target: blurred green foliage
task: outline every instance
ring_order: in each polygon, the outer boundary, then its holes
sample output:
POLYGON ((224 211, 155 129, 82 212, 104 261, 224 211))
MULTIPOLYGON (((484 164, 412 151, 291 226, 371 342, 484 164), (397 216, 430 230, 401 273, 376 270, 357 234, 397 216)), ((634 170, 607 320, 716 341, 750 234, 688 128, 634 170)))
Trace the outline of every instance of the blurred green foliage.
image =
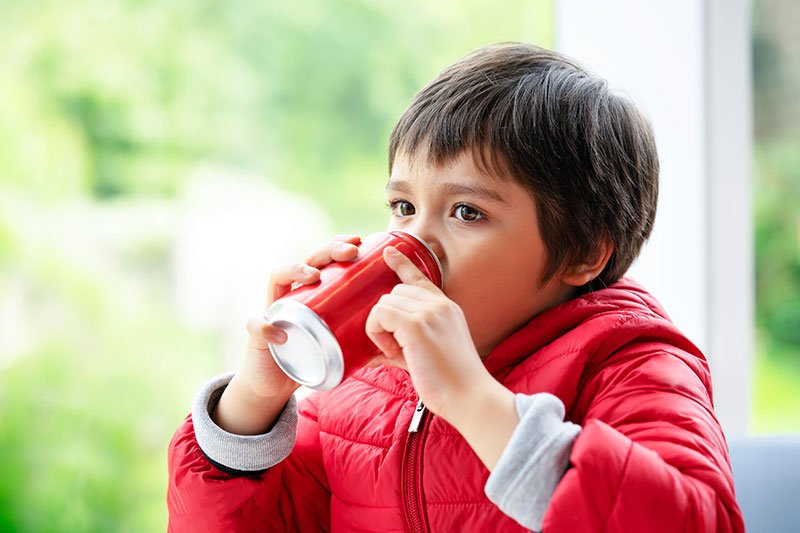
POLYGON ((756 284, 758 324, 778 343, 800 346, 800 201, 800 135, 795 139, 784 139, 760 143, 755 151, 758 183, 755 199, 756 284))
MULTIPOLYGON (((218 357, 214 333, 193 330, 178 321, 163 285, 168 279, 162 253, 160 271, 150 276, 151 258, 138 252, 145 243, 123 235, 124 247, 116 252, 125 259, 125 269, 105 263, 102 246, 85 246, 81 225, 108 221, 96 212, 85 223, 83 219, 91 206, 41 208, 24 197, 6 190, 0 200, 0 212, 5 216, 2 234, 14 239, 0 239, 0 245, 14 260, 0 262, 0 315, 4 321, 0 346, 0 513, 0 531, 155 531, 164 529, 165 453, 167 441, 185 412, 196 385, 206 379, 218 357)), ((166 236, 154 233, 149 238, 162 243, 166 236)))
POLYGON ((800 4, 786 0, 757 0, 754 4, 753 31, 753 89, 755 144, 754 184, 756 324, 757 328, 756 370, 754 378, 753 429, 764 432, 800 431, 800 101, 797 97, 800 87, 800 39, 795 22, 800 16, 800 4))
POLYGON ((771 433, 791 431, 800 432, 800 201, 800 134, 794 139, 780 138, 763 140, 756 144, 755 157, 756 180, 754 209, 755 221, 755 246, 756 332, 757 342, 752 425, 754 431, 771 433))
POLYGON ((362 217, 381 218, 380 187, 371 195, 362 184, 386 176, 386 140, 393 124, 414 93, 440 69, 480 45, 503 40, 551 41, 552 19, 550 1, 505 0, 490 7, 476 0, 404 3, 369 1, 311 2, 300 7, 281 2, 239 1, 235 6, 206 0, 83 2, 38 1, 0 4, 0 48, 6 65, 1 72, 0 177, 29 191, 58 197, 85 192, 99 199, 135 194, 172 196, 179 190, 191 166, 210 159, 261 174, 287 188, 314 197, 340 224, 363 224, 362 217))
POLYGON ((552 44, 552 1, 478 0, 394 3, 377 0, 330 0, 297 4, 246 0, 228 4, 203 0, 79 0, 68 2, 34 0, 0 3, 0 458, 0 531, 158 531, 166 529, 166 447, 200 383, 222 368, 221 332, 195 329, 181 320, 171 293, 176 206, 194 169, 205 164, 236 169, 308 197, 329 215, 338 231, 373 231, 385 225, 382 185, 387 176, 386 147, 389 131, 415 92, 439 70, 480 45, 510 39, 552 44))

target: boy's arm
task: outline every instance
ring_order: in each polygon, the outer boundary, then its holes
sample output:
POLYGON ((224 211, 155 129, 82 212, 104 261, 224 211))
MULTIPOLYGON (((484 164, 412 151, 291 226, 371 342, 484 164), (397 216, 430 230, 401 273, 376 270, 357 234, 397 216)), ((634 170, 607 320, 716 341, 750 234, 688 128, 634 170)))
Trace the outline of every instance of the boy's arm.
POLYGON ((288 457, 295 443, 298 413, 296 400, 292 395, 276 411, 270 422, 274 421, 265 433, 257 434, 252 431, 236 431, 229 428, 224 429, 213 416, 223 392, 233 386, 235 376, 230 374, 220 376, 208 382, 198 393, 192 407, 192 421, 197 442, 201 451, 213 466, 236 477, 257 475, 276 465, 288 457))
POLYGON ((580 426, 564 421, 564 406, 560 399, 547 392, 532 395, 516 394, 515 405, 519 421, 492 470, 485 486, 486 495, 499 509, 522 525, 535 531, 542 531, 542 519, 554 492, 569 464, 569 458, 575 439, 581 431, 580 426))
MULTIPOLYGON (((298 387, 276 364, 269 350, 269 344, 287 342, 286 333, 262 316, 250 318, 247 324, 249 337, 243 366, 232 382, 229 377, 210 384, 201 392, 192 414, 177 431, 169 447, 169 481, 168 497, 171 531, 316 530, 329 524, 329 490, 322 462, 316 402, 320 396, 312 396, 300 405, 298 419, 293 398, 286 401, 298 387), (298 436, 294 442, 295 422, 298 436)), ((319 281, 320 269, 336 261, 352 261, 357 257, 359 236, 341 234, 311 253, 305 262, 277 268, 270 275, 265 313, 273 302, 289 292, 293 287, 311 284, 319 281)))
POLYGON ((564 406, 560 399, 549 393, 529 395, 513 393, 486 373, 485 377, 462 397, 458 414, 449 416, 450 423, 458 430, 491 473, 485 487, 486 494, 499 509, 525 527, 537 531, 541 530, 542 518, 557 485, 567 468, 573 443, 580 430, 580 426, 564 420, 564 406))
POLYGON ((171 531, 276 530, 319 530, 329 523, 329 491, 322 463, 316 414, 317 407, 312 398, 301 403, 299 418, 294 398, 290 399, 271 431, 263 435, 241 436, 230 434, 215 425, 209 413, 231 377, 226 376, 210 381, 198 396, 191 415, 177 431, 170 444, 168 503, 171 531), (290 498, 302 493, 302 498, 290 498))
POLYGON ((634 346, 613 355, 600 371, 581 387, 581 392, 591 398, 581 433, 575 442, 570 458, 571 466, 556 489, 543 521, 544 531, 744 531, 742 516, 735 499, 726 442, 713 412, 706 363, 700 358, 667 345, 661 350, 634 346))
MULTIPOLYGON (((704 361, 669 346, 663 351, 620 351, 612 357, 616 362, 608 365, 580 389, 592 398, 583 429, 563 420, 563 404, 550 394, 516 395, 516 405, 520 420, 495 465, 486 460, 496 453, 495 439, 460 430, 476 450, 485 449, 479 455, 492 471, 485 489, 488 496, 498 507, 521 524, 534 530, 559 531, 743 531, 741 515, 734 498, 726 444, 720 427, 713 414, 704 361)), ((483 408, 505 412, 505 403, 483 398, 483 408)), ((504 419, 487 415, 482 420, 504 419)))

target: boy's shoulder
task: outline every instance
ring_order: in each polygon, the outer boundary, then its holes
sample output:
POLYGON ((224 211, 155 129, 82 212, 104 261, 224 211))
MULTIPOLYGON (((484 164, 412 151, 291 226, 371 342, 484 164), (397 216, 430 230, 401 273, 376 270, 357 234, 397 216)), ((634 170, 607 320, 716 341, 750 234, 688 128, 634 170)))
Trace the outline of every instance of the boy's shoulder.
MULTIPOLYGON (((588 292, 540 315, 505 341, 487 361, 487 366, 506 367, 504 373, 511 379, 527 379, 525 375, 553 373, 574 384, 584 374, 593 368, 611 364, 615 355, 632 350, 668 352, 690 361, 696 359, 704 366, 705 360, 703 354, 674 324, 657 300, 640 284, 630 279, 624 278, 604 289, 588 292)), ((546 379, 551 385, 555 381, 546 379)))

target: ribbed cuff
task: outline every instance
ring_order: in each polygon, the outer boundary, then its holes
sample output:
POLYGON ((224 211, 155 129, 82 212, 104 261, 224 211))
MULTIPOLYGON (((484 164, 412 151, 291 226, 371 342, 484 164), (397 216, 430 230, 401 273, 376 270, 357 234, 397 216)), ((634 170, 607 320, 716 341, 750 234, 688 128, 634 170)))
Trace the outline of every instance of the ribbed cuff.
POLYGON ((234 374, 230 373, 218 376, 205 384, 195 398, 192 409, 192 418, 197 441, 202 451, 216 467, 221 465, 226 472, 244 475, 265 470, 284 460, 290 453, 295 443, 298 414, 296 399, 291 396, 270 432, 259 435, 238 435, 227 432, 215 424, 210 417, 210 412, 216 404, 234 374))
POLYGON ((531 395, 516 394, 515 402, 520 421, 485 486, 485 493, 503 512, 525 527, 540 532, 543 517, 556 487, 566 470, 574 440, 582 430, 580 426, 564 420, 564 406, 560 399, 548 392, 531 395))

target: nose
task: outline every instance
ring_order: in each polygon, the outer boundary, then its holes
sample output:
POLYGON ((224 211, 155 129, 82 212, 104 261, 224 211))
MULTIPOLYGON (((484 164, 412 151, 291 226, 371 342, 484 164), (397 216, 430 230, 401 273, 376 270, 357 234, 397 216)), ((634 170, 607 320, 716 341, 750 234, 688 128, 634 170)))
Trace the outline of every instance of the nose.
POLYGON ((438 240, 433 239, 424 237, 421 236, 436 256, 444 269, 445 263, 445 256, 443 248, 438 240))
POLYGON ((436 222, 425 218, 421 216, 418 216, 404 224, 398 226, 394 226, 390 223, 388 230, 396 229, 408 232, 422 239, 429 248, 433 251, 442 267, 442 273, 445 277, 447 270, 447 258, 443 241, 440 237, 436 222))
POLYGON ((431 250, 435 254, 441 265, 443 270, 443 276, 446 269, 446 259, 443 246, 442 246, 441 242, 432 231, 417 227, 415 228, 409 228, 408 231, 423 240, 431 250))

